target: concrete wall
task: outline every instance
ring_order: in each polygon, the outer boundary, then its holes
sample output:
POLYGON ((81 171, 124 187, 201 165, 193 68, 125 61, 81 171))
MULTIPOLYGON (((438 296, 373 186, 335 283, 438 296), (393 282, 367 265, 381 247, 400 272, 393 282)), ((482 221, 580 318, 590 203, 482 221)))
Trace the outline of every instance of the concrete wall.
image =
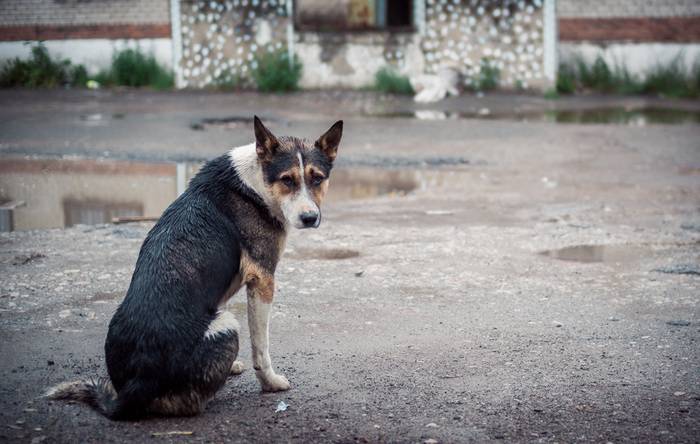
MULTIPOLYGON (((416 0, 414 7, 414 30, 409 32, 377 31, 348 31, 326 32, 295 30, 293 43, 294 50, 305 66, 300 85, 305 88, 362 87, 373 83, 375 72, 383 66, 392 66, 405 75, 436 72, 443 67, 453 67, 465 76, 465 84, 480 71, 482 59, 487 59, 501 70, 502 86, 544 87, 547 83, 544 73, 544 35, 543 0, 507 0, 501 1, 479 0, 416 0)), ((200 87, 235 78, 249 79, 258 54, 287 47, 287 10, 285 0, 249 1, 220 1, 182 0, 181 5, 182 59, 180 65, 183 81, 180 86, 200 87)))
MULTIPOLYGON (((51 56, 62 59, 66 58, 75 64, 84 64, 90 74, 94 74, 103 69, 108 68, 111 64, 112 57, 115 52, 127 48, 139 48, 144 52, 155 56, 159 63, 168 68, 172 68, 172 47, 171 40, 167 38, 158 38, 154 39, 87 39, 51 40, 43 41, 51 56)), ((22 41, 17 42, 0 42, 0 63, 16 57, 23 59, 29 58, 32 45, 22 41)))
POLYGON ((161 64, 172 68, 172 56, 169 0, 2 0, 0 4, 0 62, 16 57, 27 58, 31 48, 25 42, 44 41, 51 54, 61 58, 68 58, 74 63, 83 63, 91 73, 109 66, 114 52, 127 47, 138 47, 146 52, 154 54, 161 64))
POLYGON ((679 58, 687 69, 691 69, 696 63, 700 62, 700 44, 648 43, 638 43, 624 42, 603 44, 587 42, 564 42, 559 44, 559 58, 562 63, 570 63, 581 58, 591 65, 599 55, 611 66, 625 66, 631 74, 642 76, 657 65, 667 65, 679 58))

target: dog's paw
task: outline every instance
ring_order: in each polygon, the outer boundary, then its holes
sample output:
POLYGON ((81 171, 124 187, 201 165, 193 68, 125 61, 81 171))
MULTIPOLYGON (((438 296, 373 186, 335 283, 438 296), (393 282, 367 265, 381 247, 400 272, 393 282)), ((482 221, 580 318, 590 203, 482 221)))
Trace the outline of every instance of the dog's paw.
POLYGON ((276 374, 272 374, 272 375, 265 378, 260 378, 261 387, 264 392, 271 392, 284 391, 289 390, 291 386, 289 382, 285 376, 276 374))
POLYGON ((237 360, 235 361, 234 361, 231 367, 230 372, 231 375, 240 375, 245 369, 245 367, 242 361, 237 360))

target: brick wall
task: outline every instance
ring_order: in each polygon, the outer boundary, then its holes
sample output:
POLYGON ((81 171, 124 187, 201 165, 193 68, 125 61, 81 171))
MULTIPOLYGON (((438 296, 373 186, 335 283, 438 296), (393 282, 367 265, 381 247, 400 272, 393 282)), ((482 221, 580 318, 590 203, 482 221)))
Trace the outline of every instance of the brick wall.
POLYGON ((557 13, 560 18, 610 18, 633 17, 687 17, 700 16, 700 1, 696 0, 557 0, 557 13))
POLYGON ((689 43, 700 42, 700 0, 558 0, 557 5, 560 41, 569 42, 628 42, 689 43))
POLYGON ((0 41, 27 40, 56 40, 78 38, 149 38, 168 37, 170 33, 169 0, 0 0, 0 41))

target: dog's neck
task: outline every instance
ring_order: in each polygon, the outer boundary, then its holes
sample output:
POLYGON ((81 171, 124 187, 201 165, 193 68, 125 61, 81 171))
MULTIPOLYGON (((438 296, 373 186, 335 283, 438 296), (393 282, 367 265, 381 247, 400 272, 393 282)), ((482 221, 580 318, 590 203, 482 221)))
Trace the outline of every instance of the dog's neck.
POLYGON ((262 199, 272 215, 279 220, 286 226, 285 219, 278 204, 276 203, 264 181, 262 168, 257 155, 255 142, 250 144, 234 148, 228 153, 233 167, 242 182, 262 199))

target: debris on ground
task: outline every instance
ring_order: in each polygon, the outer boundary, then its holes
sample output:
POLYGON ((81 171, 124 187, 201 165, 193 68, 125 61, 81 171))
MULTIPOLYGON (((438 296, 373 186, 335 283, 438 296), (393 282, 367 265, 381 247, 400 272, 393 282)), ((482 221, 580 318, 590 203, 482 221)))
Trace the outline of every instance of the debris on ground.
POLYGON ((186 436, 193 435, 193 431, 169 431, 167 432, 153 432, 152 431, 151 436, 155 437, 166 436, 186 436))
POLYGON ((279 401, 276 408, 275 413, 286 411, 288 407, 288 403, 287 405, 284 401, 279 401))
POLYGON ((670 274, 695 275, 700 275, 700 266, 695 264, 676 264, 670 266, 664 267, 660 267, 652 270, 652 271, 661 273, 670 274))
POLYGON ((47 257, 43 254, 34 252, 27 255, 19 255, 15 256, 12 262, 12 265, 25 265, 35 260, 47 257))
POLYGON ((686 320, 672 320, 665 322, 668 324, 666 325, 675 326, 688 326, 691 324, 690 321, 686 320))

